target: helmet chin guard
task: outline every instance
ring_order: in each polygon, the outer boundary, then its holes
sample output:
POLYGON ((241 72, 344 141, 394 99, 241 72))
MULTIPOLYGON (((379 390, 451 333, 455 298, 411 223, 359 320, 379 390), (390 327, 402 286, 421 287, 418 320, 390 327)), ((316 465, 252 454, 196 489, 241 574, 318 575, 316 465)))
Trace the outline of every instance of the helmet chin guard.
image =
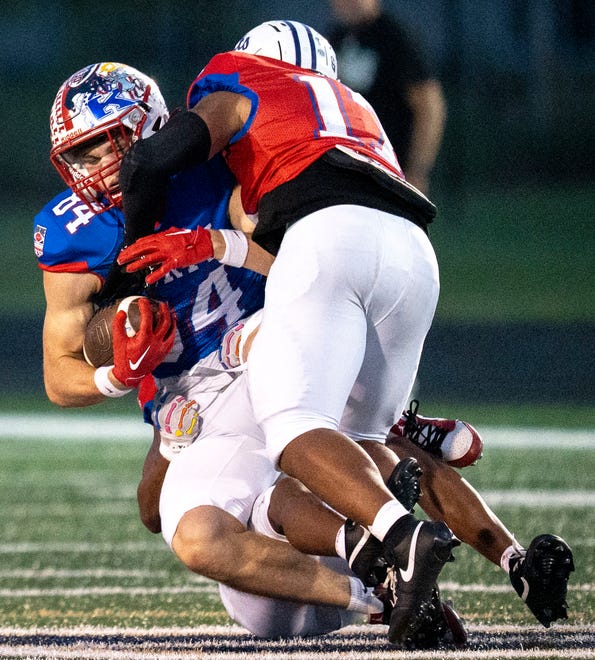
POLYGON ((314 29, 302 23, 294 21, 268 21, 254 28, 244 35, 236 45, 233 50, 272 58, 293 64, 299 67, 312 70, 333 79, 337 79, 337 58, 334 50, 328 41, 314 29))
POLYGON ((50 116, 51 151, 50 160, 67 185, 96 212, 121 204, 121 194, 117 188, 107 186, 107 179, 118 172, 122 158, 132 143, 154 134, 168 119, 168 110, 157 84, 149 77, 129 66, 112 62, 102 62, 85 67, 68 78, 61 86, 54 101, 50 116), (94 146, 103 144, 110 145, 104 155, 105 165, 88 171, 77 155, 94 146))

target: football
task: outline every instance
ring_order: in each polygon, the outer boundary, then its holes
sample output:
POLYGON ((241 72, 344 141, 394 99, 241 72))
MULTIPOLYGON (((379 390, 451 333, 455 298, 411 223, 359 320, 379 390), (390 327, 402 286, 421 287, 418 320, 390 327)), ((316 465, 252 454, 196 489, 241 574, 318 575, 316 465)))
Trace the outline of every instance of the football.
MULTIPOLYGON (((113 365, 112 322, 117 312, 121 310, 125 311, 127 315, 125 327, 128 336, 133 336, 140 327, 140 312, 138 304, 139 296, 131 296, 119 299, 112 304, 97 310, 87 325, 83 345, 83 354, 87 363, 94 367, 113 365)), ((154 316, 154 326, 158 319, 159 302, 149 298, 154 316)))

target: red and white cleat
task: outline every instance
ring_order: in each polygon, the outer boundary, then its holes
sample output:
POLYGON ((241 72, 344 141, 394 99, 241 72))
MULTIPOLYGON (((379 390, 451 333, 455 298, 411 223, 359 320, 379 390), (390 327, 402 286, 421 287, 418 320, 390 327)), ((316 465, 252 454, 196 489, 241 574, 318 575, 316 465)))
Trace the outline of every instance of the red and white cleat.
POLYGON ((450 466, 461 468, 472 465, 481 458, 483 447, 483 442, 477 430, 468 423, 460 420, 452 420, 441 418, 427 418, 417 414, 419 404, 418 400, 412 400, 409 410, 405 411, 397 423, 390 429, 387 439, 392 437, 407 438, 419 447, 440 458, 450 466))

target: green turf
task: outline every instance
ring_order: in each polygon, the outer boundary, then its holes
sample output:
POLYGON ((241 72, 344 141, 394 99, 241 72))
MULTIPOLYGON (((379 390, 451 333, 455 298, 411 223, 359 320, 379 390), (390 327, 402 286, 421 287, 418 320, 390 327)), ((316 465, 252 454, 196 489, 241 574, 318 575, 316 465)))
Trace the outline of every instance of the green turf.
MULTIPOLYGON (((138 520, 134 493, 146 444, 139 442, 124 443, 22 440, 18 442, 1 439, 0 462, 2 466, 0 524, 1 531, 0 616, 5 626, 23 627, 93 625, 116 626, 187 626, 230 622, 220 604, 214 584, 187 572, 166 548, 161 538, 146 531, 138 520), (94 589, 153 589, 154 593, 96 593, 94 589)), ((477 466, 466 470, 467 479, 480 490, 592 491, 595 454, 593 450, 548 451, 492 449, 477 466)), ((537 508, 508 504, 495 509, 505 524, 526 544, 537 533, 548 531, 564 536, 573 546, 577 568, 569 595, 570 623, 583 624, 595 620, 595 565, 592 560, 595 523, 595 510, 590 506, 537 508)), ((509 586, 505 574, 466 547, 457 550, 457 560, 445 568, 441 580, 466 585, 501 586, 503 592, 445 590, 445 595, 453 597, 462 614, 471 622, 533 624, 534 620, 509 586)))
POLYGON ((554 189, 533 190, 525 188, 472 194, 461 201, 447 197, 438 204, 445 210, 431 227, 431 235, 438 257, 441 274, 441 293, 437 314, 438 318, 454 320, 484 320, 507 323, 517 321, 592 321, 595 307, 595 272, 592 267, 595 244, 592 222, 595 212, 595 188, 585 189, 554 189))

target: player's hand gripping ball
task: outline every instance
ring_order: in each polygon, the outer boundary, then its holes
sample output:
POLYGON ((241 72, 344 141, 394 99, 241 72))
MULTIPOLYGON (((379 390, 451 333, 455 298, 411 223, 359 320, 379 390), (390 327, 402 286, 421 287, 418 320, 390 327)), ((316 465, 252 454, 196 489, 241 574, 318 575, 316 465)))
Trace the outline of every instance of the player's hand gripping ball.
MULTIPOLYGON (((114 317, 118 311, 124 311, 127 316, 125 326, 127 336, 132 337, 140 329, 140 312, 138 304, 139 296, 130 296, 116 300, 112 305, 98 309, 90 320, 86 330, 83 346, 83 353, 86 361, 93 367, 105 366, 114 364, 112 325, 114 317)), ((160 306, 158 301, 149 299, 153 316, 153 326, 156 327, 160 319, 160 306)))

